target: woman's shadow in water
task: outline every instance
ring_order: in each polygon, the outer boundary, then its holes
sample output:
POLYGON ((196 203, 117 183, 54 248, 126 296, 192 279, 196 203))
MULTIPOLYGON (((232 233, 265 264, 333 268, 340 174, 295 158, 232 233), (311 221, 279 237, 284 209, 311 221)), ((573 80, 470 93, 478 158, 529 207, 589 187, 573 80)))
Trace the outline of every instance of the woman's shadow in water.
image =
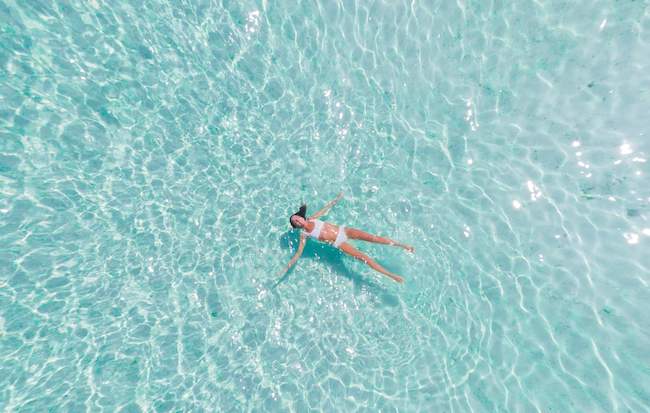
MULTIPOLYGON (((357 292, 364 289, 372 293, 386 305, 397 306, 399 301, 397 297, 389 292, 382 286, 372 281, 370 281, 358 274, 349 270, 345 265, 343 259, 346 255, 337 248, 325 243, 309 241, 308 239, 300 259, 317 259, 321 262, 328 265, 337 273, 352 281, 357 292)), ((292 249, 294 253, 299 243, 300 234, 295 231, 286 231, 280 238, 280 243, 283 249, 292 249)), ((297 262, 292 268, 270 287, 274 289, 281 283, 285 282, 290 276, 298 264, 297 262)))

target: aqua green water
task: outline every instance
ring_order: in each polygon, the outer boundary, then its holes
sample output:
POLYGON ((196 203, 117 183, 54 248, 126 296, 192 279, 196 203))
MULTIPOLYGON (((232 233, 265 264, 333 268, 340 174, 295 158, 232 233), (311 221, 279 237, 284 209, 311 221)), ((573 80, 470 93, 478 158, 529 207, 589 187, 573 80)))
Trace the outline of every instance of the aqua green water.
POLYGON ((0 0, 0 411, 116 411, 220 411, 635 412, 650 411, 650 256, 649 113, 650 101, 650 9, 648 1, 397 1, 241 2, 29 1, 0 0), (311 242, 294 270, 278 282, 277 274, 292 256, 298 235, 289 231, 288 217, 304 200, 313 212, 342 190, 347 196, 326 218, 415 245, 415 256, 386 246, 355 244, 407 281, 401 287, 333 249, 311 242))

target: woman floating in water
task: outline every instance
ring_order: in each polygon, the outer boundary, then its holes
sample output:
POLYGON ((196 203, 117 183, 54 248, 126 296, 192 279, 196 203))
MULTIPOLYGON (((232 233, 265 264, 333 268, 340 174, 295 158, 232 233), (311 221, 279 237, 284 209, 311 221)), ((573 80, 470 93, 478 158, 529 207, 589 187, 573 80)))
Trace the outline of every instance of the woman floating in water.
POLYGON ((330 202, 316 213, 308 218, 306 218, 307 205, 301 205, 299 211, 290 216, 290 223, 293 228, 298 228, 302 229, 299 246, 296 253, 289 263, 287 267, 281 274, 283 274, 291 268, 302 254, 307 238, 311 237, 317 240, 333 244, 333 246, 338 248, 347 254, 362 261, 378 272, 386 275, 399 283, 403 283, 403 278, 388 271, 377 263, 371 258, 361 252, 348 243, 348 239, 367 241, 382 244, 392 245, 401 247, 410 252, 414 252, 414 248, 410 246, 396 242, 390 239, 373 235, 354 228, 348 228, 343 225, 339 226, 319 220, 318 218, 324 215, 343 197, 343 193, 340 193, 337 198, 330 202))

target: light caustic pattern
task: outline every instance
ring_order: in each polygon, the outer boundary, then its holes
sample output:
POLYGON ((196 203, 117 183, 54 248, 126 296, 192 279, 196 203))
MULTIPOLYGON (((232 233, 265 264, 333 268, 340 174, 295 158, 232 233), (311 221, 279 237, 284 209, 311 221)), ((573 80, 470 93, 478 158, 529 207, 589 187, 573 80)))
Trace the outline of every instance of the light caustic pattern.
POLYGON ((649 410, 650 195, 649 168, 650 14, 647 1, 304 1, 53 1, 0 1, 0 411, 269 411, 640 412, 649 410), (415 256, 387 246, 356 244, 407 281, 401 287, 327 246, 310 242, 296 268, 278 282, 277 275, 295 250, 297 235, 289 230, 288 217, 304 200, 313 212, 343 189, 347 196, 326 218, 415 245, 415 256))

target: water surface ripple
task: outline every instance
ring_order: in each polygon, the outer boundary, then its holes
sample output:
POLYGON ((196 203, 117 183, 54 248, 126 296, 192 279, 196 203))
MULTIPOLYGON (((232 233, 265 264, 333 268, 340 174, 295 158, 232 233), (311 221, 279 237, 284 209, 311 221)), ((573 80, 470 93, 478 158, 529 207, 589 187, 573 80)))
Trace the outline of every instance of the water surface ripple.
POLYGON ((641 412, 650 410, 650 315, 650 207, 648 117, 650 98, 650 8, 647 1, 356 1, 60 1, 0 1, 0 411, 101 411, 248 411, 641 412), (343 189, 347 196, 327 218, 415 245, 416 255, 377 245, 357 245, 408 281, 400 287, 329 247, 310 243, 296 269, 278 282, 277 273, 291 257, 297 240, 286 219, 304 200, 313 212, 343 189))

